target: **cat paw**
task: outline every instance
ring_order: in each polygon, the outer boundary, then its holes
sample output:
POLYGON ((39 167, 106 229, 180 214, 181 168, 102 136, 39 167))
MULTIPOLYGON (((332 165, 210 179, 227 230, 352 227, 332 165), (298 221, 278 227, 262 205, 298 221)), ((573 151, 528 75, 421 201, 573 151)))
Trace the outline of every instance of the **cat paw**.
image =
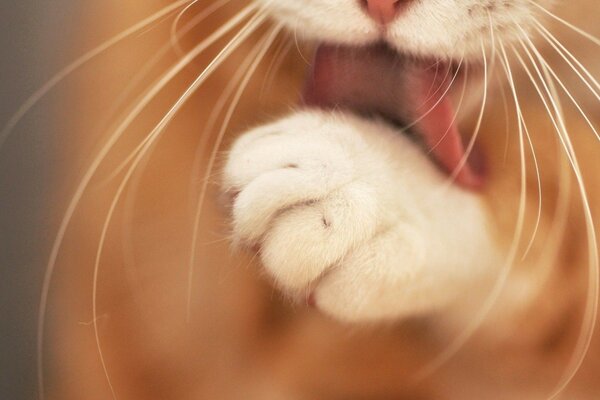
POLYGON ((360 136, 348 131, 348 127, 334 120, 328 121, 319 115, 306 113, 260 128, 243 136, 232 148, 225 171, 226 191, 235 194, 232 207, 234 241, 250 246, 259 245, 261 258, 266 269, 281 287, 294 292, 306 288, 333 266, 339 264, 346 255, 374 235, 380 223, 376 190, 364 177, 364 165, 360 153, 366 145, 360 136))
MULTIPOLYGON (((419 148, 396 130, 384 124, 344 114, 304 111, 282 120, 253 130, 239 138, 230 151, 224 171, 224 190, 231 195, 233 239, 235 243, 257 249, 266 272, 283 291, 295 297, 312 297, 318 308, 339 318, 350 320, 392 318, 426 309, 439 299, 448 297, 433 285, 430 273, 439 275, 434 280, 448 278, 439 265, 449 262, 452 269, 452 255, 444 254, 444 243, 436 243, 436 230, 439 224, 451 224, 440 232, 445 233, 463 216, 460 211, 446 221, 438 221, 444 212, 431 187, 440 187, 444 179, 419 148)), ((443 197, 445 204, 463 203, 465 192, 453 189, 443 197)))

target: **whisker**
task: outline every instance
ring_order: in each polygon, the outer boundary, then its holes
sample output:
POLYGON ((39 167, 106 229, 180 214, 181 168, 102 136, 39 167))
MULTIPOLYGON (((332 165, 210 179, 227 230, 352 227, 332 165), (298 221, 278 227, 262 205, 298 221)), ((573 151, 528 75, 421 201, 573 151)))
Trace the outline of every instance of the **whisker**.
POLYGON ((423 103, 425 104, 441 91, 443 87, 443 82, 446 82, 451 70, 450 66, 446 67, 446 72, 444 76, 441 81, 440 85, 433 91, 437 77, 438 77, 439 69, 439 61, 437 61, 436 64, 436 71, 427 95, 425 96, 425 100, 423 103))
MULTIPOLYGON (((151 138, 144 147, 138 154, 116 192, 104 222, 98 246, 94 266, 92 297, 92 308, 93 318, 96 319, 97 313, 97 301, 98 279, 101 259, 105 242, 112 217, 124 190, 139 163, 144 157, 146 151, 156 140, 181 107, 220 64, 265 20, 265 13, 259 13, 231 40, 190 86, 178 100, 148 137, 151 138)), ((94 320, 94 334, 99 357, 109 386, 114 398, 116 399, 115 391, 110 378, 106 362, 103 355, 97 323, 94 320)))
MULTIPOLYGON (((158 62, 161 58, 168 54, 173 45, 169 42, 158 50, 154 56, 148 61, 135 77, 127 86, 115 101, 111 109, 107 114, 111 115, 120 109, 128 94, 144 77, 158 62)), ((223 0, 213 4, 203 12, 199 14, 183 26, 180 30, 175 33, 177 39, 183 37, 207 18, 213 14, 216 10, 232 0, 223 0)), ((96 185, 100 187, 104 186, 113 180, 125 170, 136 154, 136 150, 129 155, 105 178, 96 185)), ((149 89, 137 98, 134 104, 138 104, 151 89, 149 89)), ((184 58, 185 54, 179 57, 184 58)))
MULTIPOLYGON (((521 261, 525 260, 533 246, 540 226, 542 214, 542 198, 543 200, 542 191, 541 178, 538 160, 529 130, 523 118, 522 122, 522 123, 532 156, 536 176, 538 199, 538 206, 536 218, 532 234, 521 258, 521 261)), ((515 50, 511 44, 511 48, 523 66, 523 62, 519 54, 515 50)), ((520 40, 521 45, 524 45, 522 40, 520 40)), ((523 30, 523 34, 526 35, 526 34, 523 30)), ((522 114, 519 118, 522 118, 522 114)))
MULTIPOLYGON (((522 118, 518 119, 521 162, 521 187, 518 214, 512 241, 506 260, 493 287, 476 316, 471 321, 443 352, 438 355, 435 360, 429 363, 417 376, 418 381, 431 374, 449 361, 467 342, 481 325, 485 318, 496 302, 504 288, 517 255, 525 221, 526 201, 526 194, 527 190, 525 177, 526 175, 526 167, 524 151, 524 146, 522 118)), ((515 101, 515 105, 518 115, 522 115, 521 109, 518 100, 513 76, 504 47, 500 40, 500 48, 503 56, 500 60, 506 74, 515 101)))
POLYGON ((506 260, 494 285, 491 291, 477 315, 463 331, 444 352, 439 357, 436 368, 440 366, 457 353, 472 336, 482 323, 488 313, 496 302, 504 288, 516 257, 521 240, 525 219, 527 191, 526 180, 526 166, 524 148, 524 130, 522 112, 516 91, 515 82, 505 50, 503 43, 499 41, 502 58, 500 60, 507 77, 510 88, 514 98, 516 111, 518 116, 518 122, 520 153, 520 171, 521 175, 520 184, 520 192, 518 212, 513 239, 506 260))
POLYGON ((215 42, 258 8, 251 4, 241 11, 212 35, 200 44, 191 52, 190 56, 180 61, 156 83, 144 98, 124 120, 105 144, 86 171, 76 189, 68 205, 61 221, 51 248, 50 254, 43 279, 39 305, 37 343, 37 360, 39 396, 41 400, 44 399, 43 353, 45 322, 49 290, 59 252, 68 227, 83 195, 89 184, 99 167, 127 128, 156 95, 186 66, 190 63, 192 59, 210 44, 215 42))
MULTIPOLYGON (((576 108, 587 124, 593 132, 598 140, 600 140, 600 134, 597 129, 572 94, 566 87, 562 81, 551 67, 546 64, 546 67, 555 80, 560 86, 576 108)), ((600 101, 600 96, 590 87, 588 83, 584 80, 586 84, 594 94, 600 101)), ((542 56, 535 50, 534 51, 538 58, 542 56)), ((529 40, 530 47, 534 44, 529 40)), ((579 73, 579 72, 575 70, 576 73, 583 79, 579 73)))
POLYGON ((561 147, 557 147, 557 156, 560 161, 559 172, 560 170, 558 189, 558 194, 557 201, 553 218, 551 222, 551 228, 546 242, 546 246, 539 263, 545 266, 544 270, 538 270, 536 277, 538 279, 540 290, 550 277, 562 244, 567 232, 567 226, 570 212, 572 181, 570 167, 568 160, 564 153, 561 151, 561 147))
POLYGON ((484 85, 482 103, 474 131, 468 144, 465 150, 465 154, 454 169, 447 180, 447 185, 451 186, 467 163, 470 156, 474 148, 476 140, 480 132, 487 103, 489 80, 488 62, 483 41, 481 43, 483 61, 484 63, 484 75, 483 79, 484 85))
POLYGON ((275 77, 286 57, 289 53, 293 45, 292 41, 287 39, 282 40, 280 45, 274 52, 273 60, 270 64, 265 73, 265 78, 263 83, 261 87, 261 91, 258 98, 263 98, 266 92, 272 87, 273 81, 275 77))
POLYGON ((553 19, 561 23, 570 29, 599 46, 600 46, 600 39, 587 32, 571 23, 556 15, 547 9, 532 0, 528 0, 528 2, 535 6, 544 13, 553 19))
POLYGON ((124 197, 123 216, 121 226, 122 239, 121 241, 121 248, 123 256, 123 269, 130 286, 133 292, 132 297, 139 309, 144 310, 140 300, 142 296, 139 286, 139 275, 136 266, 136 256, 133 244, 133 229, 134 207, 136 204, 138 194, 144 173, 151 159, 153 149, 151 149, 141 162, 131 180, 124 197))
MULTIPOLYGON (((205 132, 209 133, 213 131, 217 122, 219 116, 225 108, 227 101, 233 94, 235 90, 239 85, 242 80, 244 75, 250 66, 253 58, 256 58, 261 46, 256 46, 243 61, 216 101, 212 111, 208 118, 204 128, 205 132)), ((198 143, 195 157, 192 165, 190 183, 190 205, 196 201, 192 197, 196 192, 200 193, 196 186, 203 181, 197 179, 196 174, 201 168, 203 151, 210 136, 205 134, 198 143)))
MULTIPOLYGON (((535 55, 544 73, 543 75, 535 63, 534 67, 546 92, 552 100, 552 103, 556 113, 556 120, 552 118, 559 134, 559 139, 568 158, 576 178, 584 213, 588 243, 588 288, 582 328, 572 356, 563 375, 550 396, 551 399, 557 398, 564 390, 576 375, 580 368, 590 347, 597 320, 599 292, 598 294, 600 275, 600 260, 598 252, 596 231, 583 176, 563 117, 557 108, 555 102, 558 102, 558 94, 550 76, 551 68, 532 43, 528 43, 535 55), (545 80, 544 75, 548 76, 545 80)), ((532 79, 536 89, 542 98, 541 90, 538 84, 532 79)), ((547 102, 543 99, 544 105, 548 108, 547 102)), ((527 67, 526 72, 532 77, 527 67)))
POLYGON ((588 78, 600 92, 600 84, 598 81, 578 59, 553 35, 541 24, 537 22, 538 29, 536 29, 540 34, 557 52, 573 70, 599 101, 600 99, 600 95, 581 74, 581 72, 568 60, 571 59, 588 78))
MULTIPOLYGON (((428 71, 435 66, 435 73, 431 84, 427 94, 428 95, 425 96, 428 101, 430 99, 430 95, 433 89, 434 85, 434 84, 437 80, 439 73, 440 60, 436 60, 435 64, 432 65, 426 68, 425 71, 428 71)), ((442 81, 444 81, 448 77, 446 76, 442 81)), ((446 69, 446 70, 448 74, 449 69, 446 69)))
POLYGON ((445 132, 439 140, 428 150, 427 154, 431 154, 444 140, 447 136, 449 134, 450 130, 455 123, 458 118, 458 115, 462 107, 466 91, 467 84, 468 78, 468 64, 465 68, 465 73, 460 99, 459 97, 459 102, 456 108, 455 114, 451 122, 445 132))
MULTIPOLYGON (((170 34, 170 43, 172 47, 181 57, 184 53, 180 46, 177 31, 178 26, 182 18, 193 6, 197 4, 199 0, 191 0, 191 2, 178 13, 171 25, 170 34)), ((210 6, 214 7, 214 4, 210 6)), ((219 7, 217 6, 215 9, 219 7)))
POLYGON ((502 101, 505 120, 505 141, 503 155, 503 165, 505 166, 507 161, 508 155, 509 146, 510 128, 510 123, 508 102, 505 90, 502 84, 501 79, 497 74, 496 76, 498 81, 498 85, 500 92, 502 101))
POLYGON ((181 58, 185 56, 185 51, 181 48, 180 39, 190 32, 192 28, 193 28, 233 0, 220 0, 212 3, 189 21, 181 30, 178 30, 178 26, 182 17, 198 0, 193 0, 193 3, 189 5, 177 15, 177 16, 171 27, 170 42, 170 48, 174 49, 179 56, 181 58))
POLYGON ((527 202, 527 166, 525 154, 524 136, 526 132, 529 135, 518 94, 515 81, 509 59, 504 44, 500 41, 500 48, 502 56, 501 61, 502 66, 507 78, 510 90, 512 94, 517 115, 520 165, 520 190, 519 203, 515 228, 511 245, 509 249, 508 256, 499 279, 490 296, 490 304, 486 307, 490 308, 499 296, 513 267, 522 239, 525 221, 527 202))
POLYGON ((147 27, 153 23, 172 13, 191 0, 180 0, 173 3, 118 34, 95 48, 89 51, 69 65, 65 67, 57 73, 49 80, 32 94, 19 108, 8 121, 4 126, 0 132, 0 149, 11 133, 25 115, 43 98, 55 87, 71 74, 104 52, 125 39, 147 27))
POLYGON ((219 132, 211 154, 208 163, 205 176, 198 201, 194 220, 188 275, 187 306, 187 317, 188 323, 191 319, 191 310, 194 268, 196 260, 197 250, 197 245, 200 223, 200 219, 208 189, 209 178, 212 172, 219 149, 230 121, 242 95, 250 80, 260 63, 282 29, 282 25, 278 24, 272 30, 265 40, 257 47, 260 51, 257 55, 255 60, 249 68, 235 95, 224 119, 223 124, 219 132))
MULTIPOLYGON (((193 49, 156 83, 146 93, 124 120, 115 132, 120 137, 141 112, 150 102, 172 79, 195 59, 199 55, 208 48, 214 44, 240 23, 252 12, 256 9, 256 6, 250 5, 233 18, 225 25, 211 35, 193 49)), ((148 136, 132 151, 128 154, 125 158, 109 176, 106 180, 110 180, 119 175, 126 167, 137 155, 140 150, 145 147, 146 141, 151 138, 148 136)))
POLYGON ((295 28, 293 32, 294 42, 296 49, 298 52, 298 53, 307 66, 309 66, 312 64, 311 63, 303 53, 298 40, 297 32, 297 28, 295 28))
POLYGON ((540 226, 542 215, 543 194, 540 170, 538 160, 533 143, 529 130, 523 120, 523 125, 525 134, 532 157, 537 185, 537 201, 538 205, 536 217, 532 234, 521 257, 521 261, 525 260, 529 254, 535 242, 540 226))
POLYGON ((459 62, 458 67, 457 65, 456 71, 447 87, 440 97, 432 107, 418 118, 409 124, 402 127, 405 131, 415 126, 425 118, 432 112, 436 109, 436 108, 444 99, 449 92, 457 78, 459 74, 461 68, 464 62, 464 56, 459 62))

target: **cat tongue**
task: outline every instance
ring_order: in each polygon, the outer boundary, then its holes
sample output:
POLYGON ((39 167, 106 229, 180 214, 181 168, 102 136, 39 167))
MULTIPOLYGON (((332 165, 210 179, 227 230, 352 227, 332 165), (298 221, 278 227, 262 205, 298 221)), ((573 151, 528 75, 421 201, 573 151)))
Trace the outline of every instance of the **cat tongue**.
POLYGON ((347 109, 364 115, 379 115, 402 125, 408 122, 421 137, 423 143, 435 162, 445 171, 454 178, 455 182, 465 187, 476 188, 482 184, 482 177, 469 161, 463 161, 465 157, 465 148, 457 127, 455 111, 446 89, 453 74, 447 73, 443 66, 436 72, 436 66, 422 65, 408 61, 383 45, 360 48, 356 48, 322 45, 317 51, 303 92, 303 101, 306 105, 332 109, 347 109))

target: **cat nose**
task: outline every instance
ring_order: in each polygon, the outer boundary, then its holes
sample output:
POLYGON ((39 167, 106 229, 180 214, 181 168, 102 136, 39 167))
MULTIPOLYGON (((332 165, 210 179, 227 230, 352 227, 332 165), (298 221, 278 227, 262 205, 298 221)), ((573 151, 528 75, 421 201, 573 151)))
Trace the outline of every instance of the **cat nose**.
POLYGON ((386 25, 392 22, 395 18, 398 12, 399 8, 400 0, 362 0, 363 5, 370 16, 374 20, 382 25, 386 25))

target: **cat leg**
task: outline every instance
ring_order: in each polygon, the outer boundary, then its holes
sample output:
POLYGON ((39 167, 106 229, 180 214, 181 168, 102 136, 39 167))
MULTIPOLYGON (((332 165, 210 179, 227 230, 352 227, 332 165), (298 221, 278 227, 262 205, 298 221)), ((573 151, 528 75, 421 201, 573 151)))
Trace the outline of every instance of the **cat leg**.
POLYGON ((387 319, 428 312, 449 305, 499 268, 500 261, 483 204, 477 194, 446 183, 447 177, 436 168, 420 148, 395 129, 382 122, 370 121, 351 115, 318 111, 303 111, 245 134, 233 145, 224 170, 224 189, 235 194, 232 206, 234 241, 253 247, 258 246, 262 262, 267 272, 285 292, 298 296, 310 295, 319 309, 345 321, 387 319))

